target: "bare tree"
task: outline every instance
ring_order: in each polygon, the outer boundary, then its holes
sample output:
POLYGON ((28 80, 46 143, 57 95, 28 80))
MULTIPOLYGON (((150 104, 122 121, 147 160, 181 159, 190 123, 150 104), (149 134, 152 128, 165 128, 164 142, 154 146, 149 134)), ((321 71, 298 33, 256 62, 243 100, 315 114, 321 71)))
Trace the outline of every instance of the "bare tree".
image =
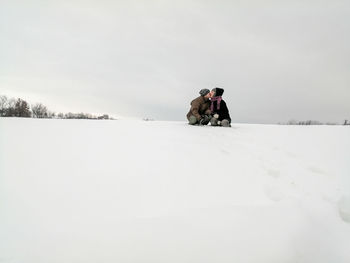
POLYGON ((296 125, 299 123, 297 122, 299 121, 292 119, 288 121, 287 124, 288 125, 296 125))
POLYGON ((48 116, 48 110, 46 106, 45 106, 41 103, 37 103, 31 106, 33 115, 34 118, 47 118, 48 116))
POLYGON ((48 118, 56 118, 56 113, 52 111, 48 111, 48 118))
POLYGON ((3 95, 1 95, 0 98, 0 116, 6 116, 6 114, 8 106, 8 100, 7 96, 3 95))
POLYGON ((334 122, 326 122, 326 125, 338 125, 338 123, 334 122))
POLYGON ((19 98, 18 98, 15 104, 15 116, 18 117, 31 117, 31 112, 29 106, 27 102, 19 98))
POLYGON ((69 112, 65 114, 65 118, 68 119, 74 119, 75 118, 75 114, 71 112, 69 112))
POLYGON ((65 117, 64 113, 61 112, 57 114, 57 117, 60 119, 64 119, 65 117))
POLYGON ((10 98, 7 102, 7 107, 5 115, 7 117, 12 117, 16 116, 16 109, 15 111, 16 103, 16 99, 14 98, 10 98))
POLYGON ((109 115, 107 114, 103 114, 103 115, 96 117, 99 119, 104 119, 108 120, 109 119, 109 115))

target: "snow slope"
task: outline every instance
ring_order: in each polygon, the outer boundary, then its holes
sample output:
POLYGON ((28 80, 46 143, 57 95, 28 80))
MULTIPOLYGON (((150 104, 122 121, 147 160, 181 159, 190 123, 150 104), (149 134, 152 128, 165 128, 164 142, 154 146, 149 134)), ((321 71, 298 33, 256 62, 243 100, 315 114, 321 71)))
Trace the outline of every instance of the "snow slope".
POLYGON ((1 118, 0 123, 0 262, 22 263, 87 262, 199 262, 264 262, 268 263, 295 262, 330 262, 345 263, 350 261, 350 126, 290 126, 234 124, 232 128, 190 126, 182 122, 51 120, 1 118))

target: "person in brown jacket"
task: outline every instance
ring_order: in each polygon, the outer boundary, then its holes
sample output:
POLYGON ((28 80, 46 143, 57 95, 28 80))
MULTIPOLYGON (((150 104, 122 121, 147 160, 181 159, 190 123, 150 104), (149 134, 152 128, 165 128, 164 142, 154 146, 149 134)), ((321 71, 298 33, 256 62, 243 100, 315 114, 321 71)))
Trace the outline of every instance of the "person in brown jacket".
POLYGON ((205 125, 209 124, 211 111, 210 110, 210 103, 209 98, 210 98, 212 94, 209 89, 203 89, 199 92, 200 96, 195 99, 191 102, 191 106, 190 110, 187 115, 187 119, 188 119, 190 125, 200 124, 201 125, 205 125))

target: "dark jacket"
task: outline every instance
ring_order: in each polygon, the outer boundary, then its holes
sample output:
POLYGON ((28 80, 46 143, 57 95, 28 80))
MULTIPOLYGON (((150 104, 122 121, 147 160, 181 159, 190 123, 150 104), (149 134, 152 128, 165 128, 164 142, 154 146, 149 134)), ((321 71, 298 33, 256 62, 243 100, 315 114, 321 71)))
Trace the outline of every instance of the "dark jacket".
POLYGON ((220 109, 217 109, 217 101, 215 101, 213 102, 214 110, 212 114, 218 114, 219 116, 218 120, 221 121, 224 119, 227 119, 231 124, 231 120, 230 116, 229 111, 226 104, 224 100, 221 100, 220 105, 220 109))
POLYGON ((197 118, 198 122, 200 120, 202 115, 207 114, 209 115, 211 113, 209 107, 210 107, 210 103, 209 99, 204 98, 203 96, 199 96, 191 102, 191 106, 190 110, 187 115, 187 119, 189 120, 189 118, 192 114, 193 115, 197 118))
MULTIPOLYGON (((229 111, 226 104, 224 100, 221 99, 220 104, 220 108, 217 107, 218 101, 214 101, 214 98, 212 102, 211 100, 211 108, 213 109, 212 111, 212 115, 216 114, 220 115, 219 116, 218 120, 221 121, 224 119, 227 119, 231 124, 231 119, 229 113, 229 111)), ((215 88, 215 97, 220 97, 223 95, 224 91, 223 89, 219 88, 215 88)))

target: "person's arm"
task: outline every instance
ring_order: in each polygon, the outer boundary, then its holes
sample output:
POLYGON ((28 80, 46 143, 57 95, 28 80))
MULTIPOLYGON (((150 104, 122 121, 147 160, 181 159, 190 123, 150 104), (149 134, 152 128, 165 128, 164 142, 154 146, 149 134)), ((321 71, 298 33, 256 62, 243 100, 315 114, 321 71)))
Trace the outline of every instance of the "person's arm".
POLYGON ((205 111, 205 115, 211 115, 211 111, 212 110, 208 109, 205 111))
POLYGON ((222 119, 226 119, 230 121, 231 123, 231 117, 230 119, 229 111, 225 102, 226 101, 221 101, 221 107, 223 114, 220 115, 223 115, 219 117, 222 119))
POLYGON ((201 119, 201 115, 199 113, 200 103, 196 101, 193 101, 191 106, 191 110, 192 114, 196 117, 198 121, 201 119))

